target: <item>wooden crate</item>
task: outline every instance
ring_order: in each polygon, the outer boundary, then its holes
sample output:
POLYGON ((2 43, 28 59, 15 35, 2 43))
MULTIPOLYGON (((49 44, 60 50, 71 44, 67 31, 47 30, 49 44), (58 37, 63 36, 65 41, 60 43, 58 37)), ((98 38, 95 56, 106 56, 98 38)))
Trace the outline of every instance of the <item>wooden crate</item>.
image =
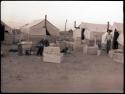
POLYGON ((124 54, 122 49, 116 49, 118 50, 114 50, 112 57, 115 62, 123 63, 124 61, 124 54))
POLYGON ((116 62, 123 63, 124 62, 124 58, 123 53, 114 53, 113 56, 113 60, 116 62))
POLYGON ((62 52, 61 54, 60 52, 60 48, 58 47, 54 47, 48 46, 50 47, 46 47, 44 48, 43 57, 43 61, 46 62, 59 63, 61 63, 63 56, 62 52))
POLYGON ((97 52, 98 48, 94 46, 90 46, 86 45, 83 47, 83 49, 84 53, 83 51, 84 54, 97 55, 97 52))
POLYGON ((110 50, 108 55, 111 59, 113 56, 114 51, 112 50, 110 50))

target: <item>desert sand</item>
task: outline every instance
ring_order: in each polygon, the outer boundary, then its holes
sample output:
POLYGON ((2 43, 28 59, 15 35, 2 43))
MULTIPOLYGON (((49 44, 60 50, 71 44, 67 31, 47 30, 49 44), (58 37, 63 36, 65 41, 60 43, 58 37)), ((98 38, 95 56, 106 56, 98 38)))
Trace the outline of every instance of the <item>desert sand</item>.
POLYGON ((81 93, 79 92, 86 93, 112 93, 116 93, 123 92, 123 64, 121 63, 114 62, 111 58, 106 55, 99 56, 93 55, 86 55, 81 51, 76 51, 71 54, 68 54, 64 55, 63 60, 60 64, 55 63, 45 62, 42 61, 42 57, 33 55, 32 56, 28 56, 22 55, 24 56, 18 56, 17 53, 10 53, 6 56, 1 58, 1 88, 2 92, 28 92, 55 93, 59 92, 68 93, 72 93, 76 92, 81 93))

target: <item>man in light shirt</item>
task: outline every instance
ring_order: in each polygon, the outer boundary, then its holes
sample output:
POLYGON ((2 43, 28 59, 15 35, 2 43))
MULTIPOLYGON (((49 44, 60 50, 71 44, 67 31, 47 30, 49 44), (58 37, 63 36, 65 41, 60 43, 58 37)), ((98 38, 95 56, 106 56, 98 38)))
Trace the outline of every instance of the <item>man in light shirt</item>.
POLYGON ((106 37, 105 41, 106 40, 107 41, 106 45, 107 53, 109 53, 109 51, 111 48, 111 44, 112 36, 110 31, 108 31, 106 37))

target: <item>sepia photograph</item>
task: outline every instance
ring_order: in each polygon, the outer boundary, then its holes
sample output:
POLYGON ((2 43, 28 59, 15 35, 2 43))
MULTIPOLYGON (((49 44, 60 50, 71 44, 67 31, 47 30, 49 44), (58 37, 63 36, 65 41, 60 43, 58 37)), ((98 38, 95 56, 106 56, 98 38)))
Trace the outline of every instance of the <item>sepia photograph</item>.
POLYGON ((1 92, 4 93, 123 93, 124 87, 124 48, 123 13, 123 1, 1 1, 1 27, 0 31, 1 39, 1 92))

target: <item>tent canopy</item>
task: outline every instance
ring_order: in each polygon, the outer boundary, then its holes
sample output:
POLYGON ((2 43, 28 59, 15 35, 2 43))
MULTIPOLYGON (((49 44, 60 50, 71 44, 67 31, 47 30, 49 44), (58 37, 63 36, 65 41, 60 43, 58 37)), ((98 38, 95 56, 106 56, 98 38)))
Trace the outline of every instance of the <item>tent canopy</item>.
MULTIPOLYGON (((28 24, 27 24, 21 27, 21 32, 28 33, 31 35, 45 35, 46 34, 45 31, 45 20, 38 20, 34 21, 32 23, 28 24)), ((49 35, 59 36, 59 34, 60 30, 55 26, 52 24, 47 20, 46 19, 47 23, 46 21, 47 26, 46 24, 47 28, 47 31, 51 34, 49 35)))
POLYGON ((115 22, 112 27, 112 30, 115 31, 115 28, 119 33, 123 32, 123 23, 119 23, 115 22))
POLYGON ((124 44, 124 38, 123 40, 124 35, 123 32, 121 33, 120 34, 118 38, 118 43, 123 46, 124 44))
MULTIPOLYGON (((106 32, 107 30, 107 24, 98 24, 92 23, 82 22, 79 26, 80 28, 84 28, 89 31, 92 32, 94 31, 99 32, 106 32)), ((111 29, 111 25, 110 24, 109 29, 111 29)))
POLYGON ((1 20, 1 24, 5 26, 5 31, 9 31, 7 32, 11 34, 13 29, 2 21, 1 20))

